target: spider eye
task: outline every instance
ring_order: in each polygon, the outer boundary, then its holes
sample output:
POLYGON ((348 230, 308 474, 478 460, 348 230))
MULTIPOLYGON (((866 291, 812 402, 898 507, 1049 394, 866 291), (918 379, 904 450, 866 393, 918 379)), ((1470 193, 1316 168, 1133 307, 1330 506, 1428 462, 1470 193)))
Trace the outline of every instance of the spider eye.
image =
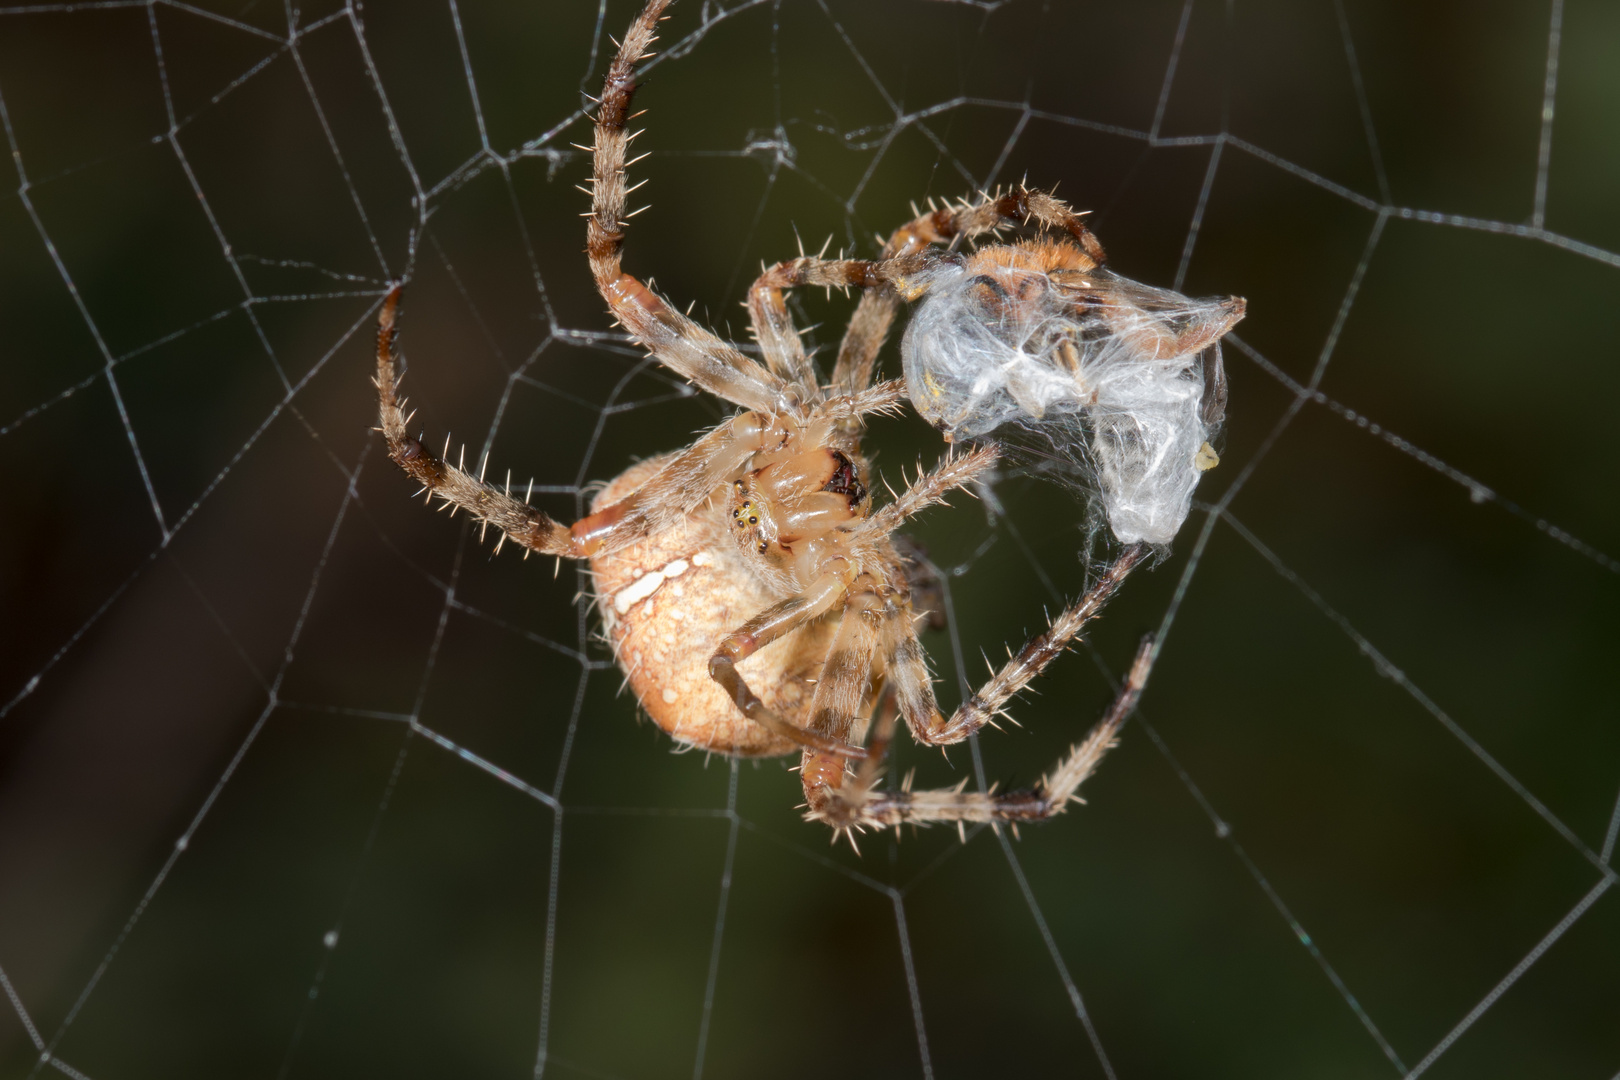
POLYGON ((767 550, 768 545, 762 542, 757 549, 760 554, 765 554, 767 550))

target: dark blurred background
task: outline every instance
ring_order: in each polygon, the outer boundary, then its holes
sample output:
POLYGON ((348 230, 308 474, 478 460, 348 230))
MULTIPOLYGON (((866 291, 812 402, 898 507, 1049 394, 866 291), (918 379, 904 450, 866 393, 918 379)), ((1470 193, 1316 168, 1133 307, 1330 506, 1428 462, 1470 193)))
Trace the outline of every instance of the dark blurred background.
MULTIPOLYGON (((631 230, 626 263, 720 331, 746 338, 740 298, 758 266, 826 238, 863 255, 919 201, 1025 177, 1087 207, 1117 269, 1152 284, 1246 296, 1223 462, 1198 493, 1213 504, 1244 478, 1224 517, 1195 513, 1166 563, 1131 580, 1087 643, 1015 706, 1016 726, 950 756, 897 750, 922 783, 1029 782, 1096 718, 1140 635, 1175 614, 1141 711, 1075 811, 1014 841, 983 831, 866 838, 859 857, 800 819, 792 764, 681 756, 634 708, 576 596, 587 584, 423 509, 373 436, 372 321, 385 281, 409 274, 404 343, 420 424, 546 490, 536 501, 573 516, 588 485, 724 416, 613 337, 583 260, 584 105, 634 4, 314 1, 298 9, 268 3, 0 9, 0 96, 16 180, 0 184, 0 449, 9 465, 0 528, 0 972, 0 1071, 96 1077, 469 1075, 579 1077, 909 1075, 1258 1076, 1613 1077, 1620 1063, 1620 900, 1607 896, 1620 758, 1616 703, 1620 460, 1613 443, 1620 277, 1620 10, 1593 0, 1547 3, 887 3, 677 4, 644 92, 649 210, 631 230), (1561 22, 1555 119, 1542 118, 1554 18, 1561 22), (1314 371, 1322 394, 1280 425, 1314 371)), ((991 505, 960 497, 914 530, 947 577, 951 629, 926 635, 946 700, 1084 584, 1082 506, 1039 478, 1007 476, 991 505)), ((939 453, 938 437, 910 416, 875 424, 870 443, 885 476, 939 453)), ((814 295, 799 310, 828 356, 852 304, 814 295)))

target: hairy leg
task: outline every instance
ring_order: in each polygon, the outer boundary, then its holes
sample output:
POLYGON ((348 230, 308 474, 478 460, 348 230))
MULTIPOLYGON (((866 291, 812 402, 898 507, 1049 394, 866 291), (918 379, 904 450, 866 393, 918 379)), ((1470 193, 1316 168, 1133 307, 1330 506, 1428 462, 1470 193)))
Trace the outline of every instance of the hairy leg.
MULTIPOLYGON (((904 594, 894 589, 902 579, 898 564, 891 569, 896 578, 881 601, 875 592, 864 597, 861 625, 857 628, 862 640, 850 642, 865 658, 858 674, 862 689, 871 682, 870 656, 883 650, 887 692, 881 694, 877 721, 866 740, 867 757, 851 775, 843 759, 806 750, 802 756, 801 773, 809 819, 826 821, 843 830, 853 822, 851 815, 866 802, 866 794, 876 783, 895 730, 895 709, 916 708, 915 699, 922 696, 931 710, 934 697, 912 624, 912 609, 904 594), (915 663, 896 659, 905 640, 916 650, 915 663)), ((853 671, 841 680, 852 687, 855 680, 853 671)), ((851 700, 853 693, 846 691, 843 696, 851 700)))
POLYGON ((908 711, 905 716, 914 738, 927 745, 947 745, 962 741, 1003 710, 1009 700, 1041 673, 1059 655, 1064 652, 1086 623, 1095 618, 1129 573, 1151 550, 1143 543, 1126 548, 1082 597, 1052 620, 1048 630, 1033 637, 947 719, 934 710, 931 715, 908 711))
POLYGON ((877 791, 872 788, 878 773, 876 755, 880 740, 884 746, 894 725, 893 712, 881 713, 872 738, 873 757, 864 763, 854 782, 831 791, 818 807, 813 805, 810 816, 844 830, 896 827, 904 823, 923 825, 940 822, 1008 824, 1046 819, 1063 812, 1071 802, 1081 802, 1079 787, 1092 775, 1107 751, 1117 744, 1118 732, 1136 705, 1150 674, 1154 654, 1152 638, 1144 639, 1126 679, 1101 721, 1033 786, 1027 789, 1004 792, 966 792, 962 787, 916 791, 877 791))
MULTIPOLYGON (((873 659, 880 645, 885 604, 877 592, 878 582, 872 575, 864 575, 854 585, 845 602, 839 630, 830 649, 812 701, 809 727, 814 731, 837 738, 843 743, 858 744, 865 738, 864 719, 868 712, 873 659)), ((801 759, 801 781, 811 813, 844 783, 848 757, 806 748, 801 759)), ((878 767, 886 747, 868 745, 862 769, 878 767)))
POLYGON ((624 499, 569 526, 439 457, 408 433, 405 402, 397 396, 399 384, 394 355, 400 288, 396 286, 384 300, 379 319, 376 385, 378 389, 380 428, 387 442, 391 459, 432 495, 468 513, 525 548, 545 554, 583 558, 601 551, 619 549, 677 522, 740 470, 758 450, 787 440, 786 419, 764 420, 750 411, 718 426, 672 459, 650 480, 624 499))
POLYGON ((681 314, 634 276, 621 271, 624 231, 632 214, 627 213, 626 153, 633 136, 625 130, 635 86, 635 64, 649 57, 656 27, 669 0, 650 0, 629 29, 608 70, 595 121, 595 142, 593 146, 592 209, 588 216, 587 252, 597 286, 615 319, 669 368, 707 390, 750 409, 768 412, 791 406, 797 397, 787 382, 681 314))
POLYGON ((999 460, 999 451, 992 443, 976 447, 965 453, 948 456, 930 472, 921 474, 891 502, 880 508, 857 528, 857 539, 864 537, 887 537, 908 519, 930 506, 941 503, 951 491, 969 484, 999 460))
POLYGON ((747 304, 753 331, 765 361, 772 372, 800 388, 806 401, 822 400, 824 394, 785 302, 780 286, 773 283, 781 264, 764 271, 749 290, 747 304))

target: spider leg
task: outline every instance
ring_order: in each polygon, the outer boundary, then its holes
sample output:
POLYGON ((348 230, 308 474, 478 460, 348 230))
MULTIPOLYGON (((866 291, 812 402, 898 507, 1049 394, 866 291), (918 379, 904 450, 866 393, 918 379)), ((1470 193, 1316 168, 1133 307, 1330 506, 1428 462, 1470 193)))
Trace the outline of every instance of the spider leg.
MULTIPOLYGON (((895 605, 880 598, 878 578, 869 574, 857 579, 845 601, 842 619, 817 684, 810 711, 809 729, 855 745, 863 741, 868 693, 872 683, 872 662, 880 647, 886 608, 895 605)), ((831 754, 806 747, 801 758, 801 780, 811 814, 844 783, 848 755, 831 754)), ((875 776, 888 745, 886 741, 867 746, 861 773, 875 776)))
POLYGON ((627 215, 626 152, 633 135, 626 135, 625 127, 636 85, 635 64, 648 57, 657 23, 670 0, 650 0, 629 29, 608 70, 596 118, 593 152, 592 208, 588 216, 587 252, 597 286, 614 317, 664 365, 708 391, 753 410, 770 412, 793 404, 796 396, 782 377, 768 370, 674 309, 640 280, 622 271, 621 259, 627 215))
POLYGON ((1107 261, 1103 247, 1084 222, 1088 212, 1076 212, 1065 202, 1047 193, 1019 185, 1007 193, 990 198, 981 206, 989 208, 1002 220, 1015 224, 1034 224, 1067 232, 1090 260, 1100 267, 1107 261))
POLYGON ((915 257, 933 244, 976 238, 1011 224, 1035 223, 1068 231, 1097 266, 1105 261, 1104 251, 1079 214, 1049 194, 1018 187, 1004 195, 987 196, 974 203, 965 202, 931 210, 894 230, 876 261, 798 259, 768 269, 750 292, 750 310, 763 347, 768 348, 762 324, 786 317, 779 289, 804 284, 863 287, 863 293, 843 338, 830 383, 833 393, 853 393, 870 384, 877 355, 892 328, 901 300, 893 289, 881 288, 897 274, 915 270, 915 257), (831 266, 825 280, 810 280, 817 264, 831 266))
POLYGON ((970 483, 999 460, 999 449, 993 444, 984 444, 960 455, 948 456, 930 472, 922 474, 891 502, 883 506, 857 527, 858 536, 888 536, 906 520, 929 506, 943 502, 949 492, 970 483))
POLYGON ((908 603, 903 610, 892 613, 885 627, 885 666, 899 713, 903 716, 913 733, 943 730, 945 723, 937 704, 926 656, 919 642, 908 603))
MULTIPOLYGON (((810 750, 840 758, 866 758, 867 752, 837 736, 812 728, 801 728, 779 717, 758 698, 738 670, 739 663, 773 641, 827 613, 849 593, 849 585, 837 571, 824 574, 801 593, 766 608, 723 639, 708 663, 711 677, 724 688, 745 716, 776 734, 810 750)), ((841 652, 837 643, 845 637, 842 624, 827 663, 831 666, 841 652)), ((846 654, 837 660, 846 666, 855 660, 846 654)), ((814 702, 822 699, 822 691, 819 683, 814 702)), ((822 725, 837 727, 835 722, 822 725)))
POLYGON ((886 247, 883 260, 828 260, 812 255, 781 262, 764 270, 749 290, 747 305, 753 329, 766 359, 774 371, 804 387, 818 398, 823 394, 787 309, 782 290, 807 285, 846 289, 853 287, 864 290, 840 349, 839 361, 830 388, 834 394, 856 395, 870 383, 873 359, 887 334, 900 301, 889 286, 896 275, 914 273, 927 265, 915 252, 889 258, 886 247), (852 348, 865 349, 866 362, 860 371, 858 381, 849 374, 845 357, 852 348))
MULTIPOLYGON (((850 644, 868 657, 884 647, 884 669, 893 691, 882 694, 877 719, 866 742, 867 758, 851 776, 843 759, 806 750, 802 756, 801 773, 809 819, 826 821, 841 829, 852 824, 851 814, 864 804, 867 792, 875 785, 894 734, 896 709, 914 708, 918 694, 926 698, 928 708, 936 712, 926 667, 912 625, 912 609, 904 594, 891 588, 881 604, 874 592, 862 597, 860 619, 851 618, 850 605, 846 607, 846 622, 840 626, 840 639, 850 625, 862 638, 850 644), (897 661, 897 653, 903 650, 902 642, 908 642, 916 654, 914 664, 897 661), (922 676, 920 687, 914 676, 920 670, 922 676)), ((828 679, 841 675, 847 687, 840 696, 851 700, 855 679, 839 670, 829 670, 817 691, 819 702, 822 688, 828 679)), ((858 675, 862 689, 870 680, 870 660, 865 660, 858 675)), ((893 576, 904 581, 898 565, 892 568, 893 576)), ((854 726, 846 721, 844 728, 846 739, 854 726)))
POLYGON ((851 318, 842 341, 829 385, 834 392, 853 392, 867 385, 873 377, 877 356, 891 329, 900 305, 899 297, 890 289, 870 289, 864 291, 851 318))
POLYGON ((890 331, 901 300, 889 286, 896 275, 914 272, 926 264, 917 257, 930 245, 995 230, 1005 223, 991 200, 949 207, 920 216, 892 233, 879 260, 825 260, 817 256, 784 261, 765 270, 750 290, 748 305, 754 329, 768 361, 779 374, 814 385, 814 378, 784 303, 782 289, 805 285, 863 289, 863 294, 842 341, 831 384, 834 393, 855 393, 869 384, 877 354, 890 331))
POLYGON ((1101 721, 1036 783, 1028 789, 1003 792, 966 792, 961 787, 918 791, 873 791, 877 771, 876 747, 894 726, 893 712, 881 714, 872 739, 874 755, 864 762, 852 785, 832 789, 810 815, 842 829, 895 827, 908 822, 919 825, 945 821, 963 822, 1010 823, 1046 819, 1063 812, 1070 802, 1080 802, 1079 787, 1091 776, 1109 749, 1116 745, 1119 730, 1134 708, 1149 677, 1154 656, 1152 637, 1144 639, 1126 679, 1101 721))
POLYGON ((1109 566, 1086 593, 1052 620, 1047 630, 1034 636, 946 720, 936 710, 930 715, 907 713, 906 717, 914 737, 925 745, 946 745, 962 741, 983 726, 1066 649, 1087 622, 1095 618, 1129 573, 1150 552, 1148 545, 1139 543, 1126 548, 1109 566))
POLYGON ((821 392, 785 305, 782 290, 807 285, 864 290, 842 342, 830 385, 834 393, 853 394, 870 383, 876 357, 893 324, 901 298, 916 300, 927 290, 908 281, 929 263, 921 254, 932 244, 975 238, 1011 224, 1033 223, 1070 232, 1095 267, 1104 263, 1103 249, 1079 215, 1051 195, 1019 186, 1008 193, 931 211, 898 228, 889 238, 878 260, 828 260, 812 255, 784 261, 765 270, 750 289, 748 305, 753 328, 771 371, 819 398, 821 392))
POLYGON ((747 306, 753 331, 767 365, 778 376, 799 386, 806 393, 806 400, 820 400, 824 394, 785 303, 780 286, 772 283, 780 270, 779 264, 764 271, 748 292, 747 306))
POLYGON ((387 296, 380 311, 376 383, 378 389, 380 427, 386 439, 391 460, 434 495, 494 527, 519 545, 540 553, 578 558, 628 545, 680 520, 762 448, 785 440, 783 419, 767 419, 748 411, 720 425, 668 461, 658 473, 629 496, 569 526, 441 458, 408 433, 405 402, 397 396, 399 384, 394 355, 401 288, 396 285, 387 296))

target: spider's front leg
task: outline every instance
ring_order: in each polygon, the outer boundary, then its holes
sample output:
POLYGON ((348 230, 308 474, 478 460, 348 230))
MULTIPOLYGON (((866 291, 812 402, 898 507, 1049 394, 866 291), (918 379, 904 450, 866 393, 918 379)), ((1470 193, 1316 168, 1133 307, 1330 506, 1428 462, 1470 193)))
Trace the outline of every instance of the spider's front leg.
MULTIPOLYGON (((754 333, 770 370, 804 388, 813 400, 823 394, 786 306, 783 290, 806 285, 841 289, 860 288, 864 294, 841 347, 840 363, 853 335, 870 344, 870 355, 874 357, 892 321, 897 302, 887 285, 898 268, 921 268, 921 260, 913 254, 905 260, 827 260, 817 256, 803 256, 767 267, 749 289, 747 305, 754 333)), ((872 365, 867 364, 862 381, 855 383, 833 378, 833 391, 853 394, 866 387, 872 365)))
POLYGON ((636 64, 650 57, 656 28, 670 0, 650 0, 629 28, 607 72, 594 126, 592 204, 587 227, 587 253, 598 290, 615 318, 664 365, 699 386, 745 408, 768 412, 794 403, 787 379, 765 368, 682 314, 642 281, 622 269, 622 252, 628 220, 640 211, 627 211, 627 197, 633 189, 627 183, 627 151, 636 134, 625 132, 636 85, 636 64))
POLYGON ((893 325, 902 298, 894 287, 899 282, 906 299, 916 300, 922 292, 904 285, 929 263, 922 255, 931 245, 974 239, 1010 224, 1032 223, 1069 232, 1095 267, 1104 264, 1104 250, 1084 222, 1084 216, 1051 195, 1019 186, 1003 195, 987 196, 979 201, 934 209, 904 224, 891 234, 877 260, 827 260, 817 256, 803 256, 768 267, 750 289, 748 306, 753 327, 771 371, 781 378, 816 387, 808 360, 794 330, 782 296, 783 289, 807 285, 864 290, 841 345, 830 383, 832 393, 853 394, 869 385, 877 356, 893 325))
POLYGON ((654 477, 623 499, 567 527, 523 501, 444 460, 408 433, 404 401, 397 396, 399 381, 394 357, 401 286, 393 287, 383 302, 379 318, 376 384, 379 396, 379 421, 393 461, 430 493, 494 528, 518 544, 538 553, 578 558, 623 548, 679 521, 760 451, 787 440, 786 419, 746 412, 716 427, 669 461, 654 477))

